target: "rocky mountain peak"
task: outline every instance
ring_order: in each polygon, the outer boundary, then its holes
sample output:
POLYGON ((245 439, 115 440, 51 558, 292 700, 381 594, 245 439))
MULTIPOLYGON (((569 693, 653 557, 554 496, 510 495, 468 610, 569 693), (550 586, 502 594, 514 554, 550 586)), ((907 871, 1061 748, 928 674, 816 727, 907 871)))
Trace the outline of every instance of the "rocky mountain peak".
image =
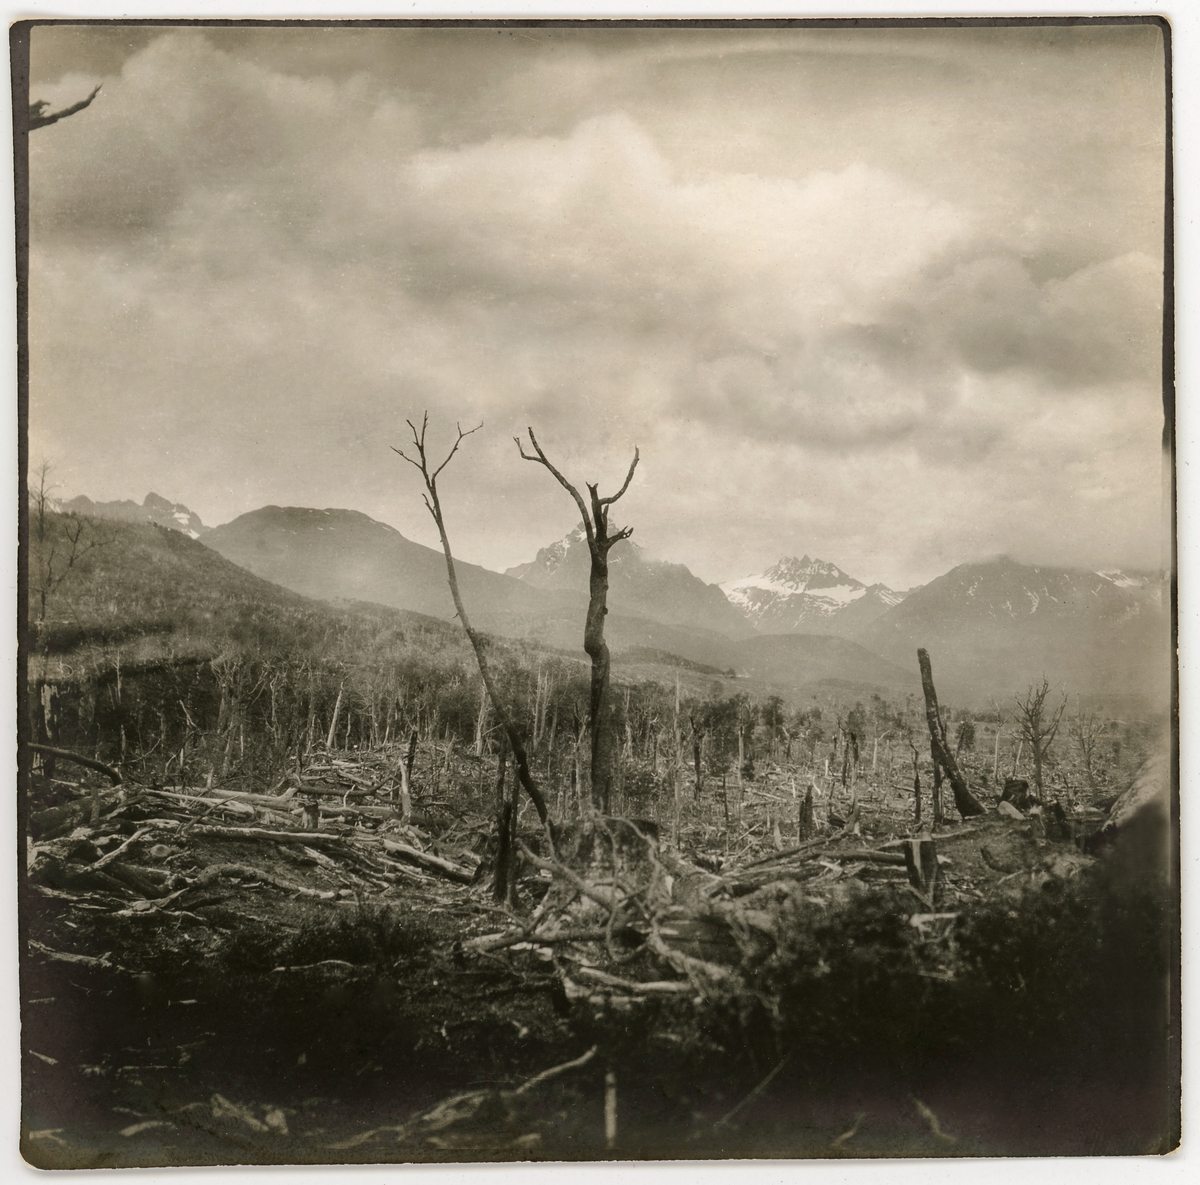
POLYGON ((849 635, 903 600, 903 596, 881 584, 869 586, 847 574, 835 564, 805 554, 800 558, 784 556, 766 571, 720 585, 730 602, 739 607, 760 631, 772 633, 807 633, 849 635))
POLYGON ((94 502, 84 494, 60 503, 58 508, 65 512, 130 522, 149 522, 187 535, 193 539, 198 539, 210 530, 201 520, 199 516, 185 505, 172 502, 152 491, 147 494, 141 505, 129 499, 109 502, 94 502))

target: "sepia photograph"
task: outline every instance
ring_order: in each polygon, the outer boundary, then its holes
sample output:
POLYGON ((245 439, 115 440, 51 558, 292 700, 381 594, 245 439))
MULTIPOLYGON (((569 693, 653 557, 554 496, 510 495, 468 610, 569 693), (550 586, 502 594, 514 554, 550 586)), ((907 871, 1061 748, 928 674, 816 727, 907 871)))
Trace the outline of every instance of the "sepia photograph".
POLYGON ((851 1161, 882 1158, 1163 1157, 1181 1145, 1181 974, 1171 27, 1162 16, 932 19, 23 20, 11 26, 17 274, 16 900, 20 971, 20 1156, 39 1169, 634 1161, 851 1161))

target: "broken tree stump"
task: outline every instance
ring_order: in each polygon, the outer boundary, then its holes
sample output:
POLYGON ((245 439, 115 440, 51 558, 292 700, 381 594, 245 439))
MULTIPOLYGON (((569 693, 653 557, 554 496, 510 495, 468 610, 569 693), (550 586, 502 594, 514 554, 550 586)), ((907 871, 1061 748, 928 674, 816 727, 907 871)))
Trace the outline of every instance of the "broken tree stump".
POLYGON ((810 837, 815 829, 813 795, 813 787, 811 782, 807 789, 799 815, 798 836, 798 841, 802 842, 810 837))
POLYGON ((929 653, 921 647, 917 652, 926 707, 926 716, 931 738, 935 767, 940 766, 950 780, 956 808, 963 818, 985 814, 986 809, 970 792, 947 742, 945 730, 940 717, 936 692, 933 681, 929 653))
POLYGON ((928 834, 904 841, 903 853, 909 881, 913 888, 932 906, 934 902, 939 874, 939 868, 935 840, 928 834))

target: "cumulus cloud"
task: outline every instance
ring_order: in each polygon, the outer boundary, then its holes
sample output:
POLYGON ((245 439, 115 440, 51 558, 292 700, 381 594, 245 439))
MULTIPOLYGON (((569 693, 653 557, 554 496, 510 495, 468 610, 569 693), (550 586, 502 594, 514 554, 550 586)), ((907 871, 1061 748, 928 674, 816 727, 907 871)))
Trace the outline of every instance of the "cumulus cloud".
MULTIPOLYGON (((542 39, 534 54, 471 37, 452 52, 446 34, 404 39, 255 38, 184 30, 134 44, 87 113, 32 137, 31 446, 92 497, 130 497, 154 487, 217 522, 266 502, 356 506, 431 542, 386 449, 410 414, 486 422, 449 504, 461 518, 464 556, 501 567, 523 559, 571 520, 570 507, 516 463, 510 436, 530 422, 584 475, 622 474, 635 440, 645 459, 624 506, 651 548, 720 580, 794 550, 822 553, 864 578, 908 584, 982 551, 1024 550, 1086 562, 1157 562, 1145 542, 1157 515, 1162 262, 1146 239, 1145 147, 1162 121, 1151 73, 1114 139, 1095 78, 1113 70, 1112 43, 1059 56, 1057 67, 1086 80, 1047 130, 1032 113, 1028 72, 1011 85, 989 56, 998 43, 976 37, 972 54, 875 34, 848 66, 822 38, 742 41, 732 58, 688 38, 542 39), (973 135, 955 100, 981 116, 1006 100, 1010 117, 990 142, 973 135), (832 95, 799 122, 787 89, 832 95), (909 106, 864 110, 862 96, 886 89, 909 106), (1063 158, 1057 186, 1047 154, 1031 143, 1042 132, 1063 158), (928 145, 905 148, 916 125, 928 128, 928 145), (933 159, 932 145, 964 154, 933 159)), ((67 69, 38 93, 54 100, 92 81, 67 69)), ((1044 95, 1058 87, 1052 61, 1034 80, 1044 95)), ((1148 53, 1139 29, 1128 52, 1148 53)))

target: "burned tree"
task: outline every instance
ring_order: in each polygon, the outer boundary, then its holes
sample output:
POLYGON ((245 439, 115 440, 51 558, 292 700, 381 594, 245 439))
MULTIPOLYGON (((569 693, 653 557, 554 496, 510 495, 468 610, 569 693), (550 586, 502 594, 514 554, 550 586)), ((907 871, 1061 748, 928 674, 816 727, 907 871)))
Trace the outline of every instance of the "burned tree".
POLYGON ((928 652, 923 648, 917 650, 925 702, 927 721, 931 739, 931 750, 936 773, 938 766, 950 781, 956 808, 963 818, 986 813, 986 808, 976 800, 969 790, 948 743, 946 731, 939 709, 928 652))
POLYGON ((519 438, 514 438, 522 458, 543 465, 572 497, 581 514, 591 560, 588 609, 585 623, 584 648, 592 662, 590 705, 591 751, 591 804, 598 810, 608 814, 616 773, 617 751, 609 701, 610 657, 604 634, 609 577, 608 553, 615 544, 630 537, 633 529, 628 526, 609 534, 609 507, 623 496, 631 483, 639 458, 637 448, 624 482, 616 494, 601 499, 596 484, 585 483, 591 504, 586 503, 580 493, 548 459, 530 427, 528 433, 535 455, 526 453, 519 438))
POLYGON ((1040 684, 1031 685, 1023 697, 1016 697, 1016 719, 1021 740, 1029 745, 1034 760, 1034 777, 1038 798, 1043 799, 1043 767, 1061 723, 1067 704, 1066 695, 1056 707, 1052 708, 1046 703, 1050 690, 1049 681, 1044 676, 1040 684))
POLYGON ((406 421, 412 433, 415 457, 393 446, 393 451, 414 466, 421 474, 425 487, 422 497, 437 527, 447 565, 448 581, 457 615, 472 646, 487 694, 507 737, 517 769, 520 784, 533 802, 543 824, 548 823, 548 810, 544 799, 532 778, 526 752, 510 715, 500 696, 490 671, 483 639, 471 625, 460 593, 455 566, 437 491, 437 479, 453 457, 464 439, 479 428, 464 431, 456 424, 457 437, 444 460, 431 471, 426 449, 426 439, 428 416, 426 412, 419 431, 411 421, 406 421))

